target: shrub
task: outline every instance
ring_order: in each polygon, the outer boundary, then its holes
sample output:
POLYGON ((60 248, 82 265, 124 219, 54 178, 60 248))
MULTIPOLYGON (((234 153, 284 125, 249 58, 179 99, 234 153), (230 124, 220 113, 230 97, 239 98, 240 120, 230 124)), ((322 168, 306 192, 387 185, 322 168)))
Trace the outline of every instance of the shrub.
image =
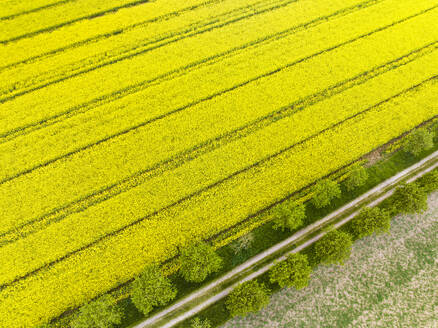
POLYGON ((434 142, 438 142, 438 120, 431 124, 431 127, 430 125, 429 130, 433 136, 434 138, 434 142))
POLYGON ((433 139, 433 134, 426 129, 422 128, 415 131, 408 136, 404 145, 404 151, 412 155, 417 157, 423 152, 432 148, 434 144, 433 139))
POLYGON ((345 181, 346 190, 351 191, 358 187, 363 186, 366 182, 368 178, 368 174, 366 170, 363 166, 357 165, 356 165, 351 170, 349 175, 345 181))
POLYGON ((427 199, 427 193, 416 183, 412 183, 408 184, 404 184, 397 188, 391 198, 395 206, 398 213, 411 214, 424 212, 428 208, 427 199))
POLYGON ((242 251, 246 250, 250 247, 254 240, 254 236, 251 232, 244 235, 236 240, 230 245, 233 250, 234 253, 237 254, 241 253, 242 251))
POLYGON ((366 208, 362 209, 360 213, 353 219, 351 223, 351 227, 353 234, 356 238, 362 238, 366 236, 371 235, 375 232, 378 233, 388 232, 390 228, 390 224, 391 218, 390 213, 385 210, 381 210, 378 206, 373 208, 366 208))
POLYGON ((311 271, 312 271, 307 259, 307 256, 299 253, 289 255, 287 259, 281 262, 276 264, 270 271, 269 275, 271 283, 278 283, 280 287, 294 287, 297 289, 301 289, 307 286, 310 278, 311 271))
POLYGON ((252 280, 243 283, 237 286, 230 294, 227 298, 226 302, 226 306, 232 316, 243 316, 251 312, 257 312, 269 303, 269 291, 263 284, 259 284, 256 280, 252 280))
POLYGON ((417 179, 417 184, 427 193, 429 193, 434 191, 438 189, 438 170, 434 170, 426 174, 418 180, 417 179))
POLYGON ((335 198, 339 198, 341 195, 341 191, 338 183, 329 179, 326 179, 319 182, 314 186, 313 191, 314 195, 312 199, 312 204, 317 208, 321 208, 330 205, 331 201, 335 198))
POLYGON ((175 287, 173 287, 171 281, 163 275, 158 265, 148 265, 143 271, 132 283, 131 296, 132 301, 139 311, 140 311, 145 315, 152 311, 153 307, 160 306, 164 306, 176 297, 177 291, 175 287))
POLYGON ((79 311, 78 315, 74 318, 70 324, 71 328, 109 328, 121 323, 122 315, 121 311, 116 304, 115 300, 112 296, 108 295, 104 295, 98 299, 82 306, 79 311))
POLYGON ((343 264, 345 260, 349 258, 351 251, 352 242, 352 238, 350 234, 337 230, 332 230, 315 243, 314 248, 314 254, 319 263, 326 264, 343 264))
POLYGON ((199 243, 199 244, 191 246, 183 250, 180 259, 180 265, 181 263, 180 272, 181 276, 188 282, 201 282, 205 280, 209 274, 219 271, 222 266, 222 259, 215 252, 213 248, 205 243, 199 243))
POLYGON ((211 328, 211 324, 209 320, 207 319, 202 320, 198 317, 191 321, 191 328, 211 328))
POLYGON ((275 218, 273 222, 274 222, 273 229, 283 231, 287 229, 289 230, 293 230, 299 227, 303 224, 303 221, 306 217, 306 210, 304 204, 295 204, 295 203, 291 206, 284 205, 277 207, 274 213, 275 218))

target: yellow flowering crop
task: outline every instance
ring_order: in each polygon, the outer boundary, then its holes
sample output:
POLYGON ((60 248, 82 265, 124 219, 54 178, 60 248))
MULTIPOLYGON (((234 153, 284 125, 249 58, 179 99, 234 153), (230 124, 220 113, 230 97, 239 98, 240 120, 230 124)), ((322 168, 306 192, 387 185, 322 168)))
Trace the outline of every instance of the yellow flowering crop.
MULTIPOLYGON (((436 0, 157 0, 153 1, 117 0, 37 0, 25 3, 11 0, 0 3, 0 193, 0 328, 31 327, 53 318, 135 277, 147 263, 161 263, 178 254, 178 249, 199 240, 217 236, 212 243, 219 248, 269 219, 269 215, 252 216, 271 204, 360 158, 365 154, 438 115, 438 4, 436 0)), ((177 269, 174 262, 169 262, 168 273, 177 269)))

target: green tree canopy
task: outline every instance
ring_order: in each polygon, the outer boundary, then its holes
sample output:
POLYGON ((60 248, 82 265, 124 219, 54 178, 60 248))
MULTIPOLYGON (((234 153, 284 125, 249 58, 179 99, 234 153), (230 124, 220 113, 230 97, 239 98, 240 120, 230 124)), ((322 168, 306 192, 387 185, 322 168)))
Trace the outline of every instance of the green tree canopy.
POLYGON ((270 270, 269 275, 271 283, 278 283, 280 287, 294 287, 297 289, 301 289, 307 286, 309 281, 311 272, 312 270, 307 259, 306 255, 298 253, 287 256, 286 260, 278 263, 270 270))
POLYGON ((74 318, 70 324, 71 328, 110 328, 116 325, 121 323, 122 316, 122 312, 116 304, 115 300, 112 296, 108 295, 104 295, 98 299, 82 306, 79 311, 78 315, 74 318))
POLYGON ((391 218, 390 213, 385 210, 382 210, 378 207, 374 207, 372 208, 366 208, 362 209, 360 213, 351 221, 351 227, 353 234, 356 238, 362 238, 366 236, 371 235, 375 232, 376 233, 388 232, 390 228, 390 224, 391 218))
POLYGON ((350 172, 350 173, 345 181, 345 186, 347 190, 351 191, 365 184, 368 178, 368 174, 366 170, 363 166, 357 165, 355 165, 350 172))
POLYGON ((213 248, 205 243, 198 243, 200 244, 193 245, 183 250, 180 257, 180 265, 181 263, 180 272, 181 276, 188 282, 201 282, 205 280, 209 274, 219 271, 223 262, 219 255, 217 255, 213 248))
POLYGON ((306 217, 306 209, 304 204, 292 203, 294 204, 287 204, 281 205, 276 208, 274 212, 274 223, 273 227, 275 230, 279 230, 283 231, 287 229, 288 230, 293 230, 299 227, 303 224, 303 221, 306 217))
POLYGON ((427 199, 427 194, 418 184, 414 182, 415 183, 403 184, 396 189, 392 197, 392 200, 396 208, 399 213, 411 214, 424 212, 428 208, 427 199))
POLYGON ((330 264, 343 264, 345 260, 349 258, 351 251, 352 243, 352 239, 351 235, 345 232, 337 230, 332 230, 315 243, 314 248, 314 253, 316 258, 320 263, 329 265, 330 264))
POLYGON ((191 328, 211 328, 211 324, 209 320, 207 319, 202 320, 198 317, 197 317, 191 321, 191 328))
POLYGON ((341 191, 338 183, 335 181, 329 179, 325 179, 320 181, 314 186, 312 190, 314 194, 312 200, 312 204, 317 208, 321 208, 330 205, 331 201, 335 198, 339 198, 341 195, 341 191))
POLYGON ((436 169, 426 174, 418 180, 417 181, 419 187, 423 189, 426 193, 429 193, 438 189, 438 169, 436 169))
POLYGON ((266 306, 269 302, 269 291, 263 284, 259 284, 256 280, 252 280, 243 283, 237 286, 229 295, 226 300, 226 306, 232 316, 244 316, 251 312, 256 312, 266 306))
POLYGON ((433 137, 434 139, 434 135, 425 128, 420 128, 410 134, 406 139, 404 146, 404 151, 413 155, 417 157, 423 152, 432 148, 434 144, 433 137))
POLYGON ((155 307, 160 306, 164 306, 176 297, 177 291, 168 278, 163 275, 161 270, 158 265, 147 265, 142 272, 132 283, 131 296, 132 301, 139 311, 146 315, 155 307))

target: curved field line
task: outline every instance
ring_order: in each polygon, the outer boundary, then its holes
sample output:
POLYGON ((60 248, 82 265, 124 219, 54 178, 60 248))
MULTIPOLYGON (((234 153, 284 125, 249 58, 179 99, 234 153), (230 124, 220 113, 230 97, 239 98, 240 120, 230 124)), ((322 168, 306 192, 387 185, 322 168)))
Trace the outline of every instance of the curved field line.
MULTIPOLYGON (((207 27, 206 29, 190 33, 174 38, 171 36, 172 39, 163 43, 156 45, 153 42, 151 47, 145 49, 141 49, 133 53, 129 53, 131 49, 127 51, 129 55, 113 58, 109 58, 108 60, 93 66, 83 69, 71 74, 42 84, 29 89, 20 91, 8 96, 0 98, 0 104, 32 92, 67 80, 99 69, 106 66, 112 65, 117 63, 165 46, 182 40, 188 38, 194 37, 211 31, 215 29, 221 28, 238 22, 251 17, 269 12, 281 8, 298 1, 299 0, 286 0, 286 3, 271 7, 272 8, 263 9, 257 12, 253 12, 246 15, 235 18, 227 22, 222 23, 215 26, 207 27)), ((9 93, 9 91, 0 91, 0 96, 9 93)), ((143 45, 139 45, 140 49, 143 45)), ((14 87, 12 84, 12 91, 14 87)), ((146 43, 145 46, 150 44, 146 43)), ((190 28, 189 32, 192 31, 190 28)), ((370 0, 373 1, 377 0, 370 0)))
MULTIPOLYGON (((250 47, 256 47, 288 36, 311 27, 328 22, 329 20, 337 18, 367 7, 383 0, 366 0, 363 3, 337 11, 329 15, 319 17, 313 20, 267 36, 230 49, 224 52, 215 55, 189 64, 169 72, 110 93, 73 107, 65 111, 34 123, 19 127, 4 133, 0 134, 0 143, 6 142, 20 135, 23 135, 56 123, 73 116, 85 112, 135 93, 145 90, 150 87, 186 74, 201 67, 214 64, 222 60, 226 57, 230 57, 236 55, 250 47)), ((213 98, 220 94, 216 93, 206 98, 206 100, 213 98)), ((225 93, 232 89, 220 91, 225 93)), ((189 106, 195 105, 200 102, 195 102, 189 106)))
POLYGON ((209 152, 264 128, 277 121, 324 100, 334 96, 354 87, 363 84, 376 77, 397 68, 412 62, 438 49, 438 40, 401 57, 351 78, 343 81, 333 86, 292 103, 227 133, 206 141, 160 162, 149 168, 140 171, 127 178, 84 197, 79 200, 57 209, 40 217, 36 218, 10 230, 0 234, 0 247, 43 229, 51 223, 60 221, 72 213, 79 212, 129 190, 168 170, 172 170, 209 152))
POLYGON ((0 21, 7 20, 11 20, 17 18, 17 17, 33 13, 47 9, 61 5, 75 0, 58 0, 60 1, 51 4, 45 5, 40 7, 25 11, 13 14, 6 16, 0 17, 0 21))
POLYGON ((1 180, 0 185, 22 176, 30 173, 40 168, 48 166, 62 159, 66 158, 107 141, 111 139, 128 133, 134 130, 156 121, 162 119, 200 103, 212 99, 225 93, 239 88, 243 86, 258 80, 275 74, 283 70, 311 59, 322 54, 352 43, 356 41, 387 29, 396 25, 400 24, 425 13, 438 7, 438 4, 432 8, 423 11, 414 15, 402 19, 359 36, 318 52, 282 66, 274 70, 256 77, 210 96, 184 106, 141 123, 110 136, 77 149, 35 166, 29 169, 25 170, 1 180))
MULTIPOLYGON (((253 16, 275 10, 289 5, 299 0, 280 0, 280 4, 276 5, 254 12, 256 5, 245 6, 217 16, 212 20, 198 25, 194 24, 186 26, 183 30, 176 32, 172 32, 165 36, 147 41, 125 49, 121 47, 110 52, 109 57, 107 52, 95 56, 90 58, 85 58, 79 61, 66 65, 66 70, 59 73, 57 77, 58 69, 52 70, 36 76, 32 77, 32 79, 37 79, 42 76, 36 83, 29 79, 18 81, 5 87, 4 89, 0 90, 0 103, 8 101, 40 89, 98 69, 110 65, 120 62, 179 41, 188 38, 196 36, 240 21, 253 16), (230 15, 243 11, 243 16, 234 18, 230 15), (250 13, 245 15, 245 9, 249 9, 250 13), (43 74, 53 73, 44 78, 43 74), (221 22, 220 17, 224 17, 225 22, 221 22), (232 19, 227 22, 226 19, 232 19)), ((124 33, 122 31, 116 34, 124 33)))
POLYGON ((0 290, 39 272, 44 269, 49 267, 73 255, 99 243, 104 240, 144 221, 162 212, 178 205, 219 185, 239 175, 263 164, 298 146, 303 144, 330 130, 349 123, 349 121, 390 101, 409 92, 413 92, 417 89, 429 83, 434 82, 438 79, 438 75, 433 76, 433 77, 402 91, 398 94, 384 100, 373 106, 367 108, 322 130, 298 142, 288 146, 274 153, 259 160, 244 168, 237 171, 232 174, 186 196, 177 201, 163 207, 143 217, 139 218, 128 224, 112 232, 103 235, 91 242, 73 251, 67 253, 61 257, 19 277, 8 283, 0 285, 0 290))
POLYGON ((124 29, 120 29, 107 33, 100 34, 94 37, 83 40, 45 53, 27 58, 27 59, 3 66, 0 66, 0 72, 14 67, 19 65, 32 63, 38 60, 48 58, 55 55, 65 51, 98 42, 99 41, 122 33, 126 30, 144 26, 148 24, 170 19, 170 18, 177 17, 186 12, 194 10, 208 6, 212 4, 219 3, 226 0, 209 0, 201 4, 195 5, 190 6, 180 10, 169 13, 156 17, 137 23, 126 26, 124 29))
POLYGON ((44 33, 50 32, 62 27, 74 24, 75 23, 84 20, 96 18, 107 14, 116 12, 121 9, 132 7, 146 3, 151 1, 149 0, 138 0, 122 5, 114 7, 113 8, 98 12, 85 16, 84 16, 49 27, 40 29, 35 31, 31 32, 5 40, 0 40, 0 45, 4 45, 27 38, 29 38, 39 34, 44 33))

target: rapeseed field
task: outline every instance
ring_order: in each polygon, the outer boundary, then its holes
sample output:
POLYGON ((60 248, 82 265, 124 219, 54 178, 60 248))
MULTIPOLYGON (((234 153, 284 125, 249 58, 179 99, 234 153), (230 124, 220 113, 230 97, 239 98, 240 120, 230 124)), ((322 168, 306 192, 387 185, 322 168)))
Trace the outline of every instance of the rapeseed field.
POLYGON ((211 240, 282 198, 355 161, 371 151, 438 115, 438 0, 136 0, 47 0, 17 1, 9 0, 0 2, 0 328, 29 328, 54 318, 134 278, 148 263, 161 263, 178 254, 178 250, 199 240, 211 240))

